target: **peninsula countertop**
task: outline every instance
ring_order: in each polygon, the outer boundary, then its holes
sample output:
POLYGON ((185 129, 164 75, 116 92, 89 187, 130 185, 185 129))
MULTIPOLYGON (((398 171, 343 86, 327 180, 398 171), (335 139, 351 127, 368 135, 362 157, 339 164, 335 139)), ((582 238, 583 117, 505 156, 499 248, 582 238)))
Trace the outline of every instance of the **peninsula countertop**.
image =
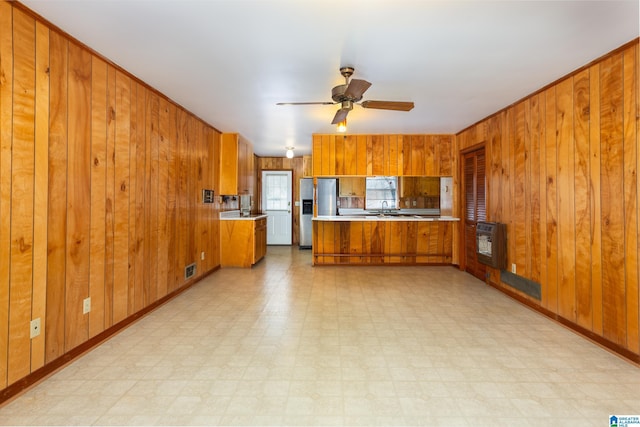
POLYGON ((413 215, 340 215, 338 216, 319 216, 311 218, 314 221, 322 221, 337 222, 346 221, 350 222, 357 221, 432 221, 430 222, 439 221, 447 221, 451 222, 460 221, 460 218, 448 216, 435 216, 413 215))

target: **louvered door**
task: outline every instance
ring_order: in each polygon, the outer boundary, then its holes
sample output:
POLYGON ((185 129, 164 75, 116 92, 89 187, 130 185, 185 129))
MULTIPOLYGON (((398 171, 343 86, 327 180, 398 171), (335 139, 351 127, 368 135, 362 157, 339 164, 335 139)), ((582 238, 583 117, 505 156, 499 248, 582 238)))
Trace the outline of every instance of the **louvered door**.
POLYGON ((486 165, 484 148, 464 154, 463 162, 464 170, 464 177, 463 181, 464 189, 464 231, 465 253, 465 270, 482 280, 485 280, 486 266, 478 262, 476 252, 476 225, 478 221, 486 221, 486 165))

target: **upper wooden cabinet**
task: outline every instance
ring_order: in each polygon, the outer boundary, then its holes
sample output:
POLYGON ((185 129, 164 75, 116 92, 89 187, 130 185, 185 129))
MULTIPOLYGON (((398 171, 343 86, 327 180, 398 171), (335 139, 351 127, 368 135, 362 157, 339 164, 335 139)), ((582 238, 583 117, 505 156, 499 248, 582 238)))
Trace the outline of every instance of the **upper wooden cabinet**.
POLYGON ((412 177, 402 177, 400 181, 399 192, 401 197, 439 197, 440 193, 440 178, 428 176, 415 177, 411 176, 412 177))
POLYGON ((365 197, 365 184, 366 182, 364 177, 344 177, 339 179, 339 193, 340 197, 365 197))
POLYGON ((252 194, 254 185, 254 166, 252 146, 245 140, 241 138, 235 133, 226 133, 221 135, 220 152, 220 168, 219 172, 220 180, 220 194, 227 195, 252 194))
POLYGON ((381 176, 448 176, 452 174, 452 163, 453 135, 341 135, 317 134, 313 137, 313 176, 381 176))

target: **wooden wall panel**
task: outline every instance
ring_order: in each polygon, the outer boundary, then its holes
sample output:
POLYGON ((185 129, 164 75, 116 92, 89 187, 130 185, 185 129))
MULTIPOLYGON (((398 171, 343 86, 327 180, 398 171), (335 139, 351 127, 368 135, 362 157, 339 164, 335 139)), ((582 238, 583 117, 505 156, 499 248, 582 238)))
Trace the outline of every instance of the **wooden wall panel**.
POLYGON ((141 309, 146 305, 145 264, 146 251, 145 224, 146 220, 145 199, 147 153, 146 152, 146 95, 147 89, 139 84, 135 84, 135 96, 132 100, 132 112, 136 112, 132 119, 132 138, 130 146, 130 154, 136 156, 130 160, 130 165, 135 167, 135 173, 130 174, 136 178, 131 182, 131 198, 135 204, 134 217, 130 222, 130 234, 133 234, 130 243, 134 245, 134 253, 130 255, 134 257, 130 261, 133 266, 134 282, 133 298, 135 312, 141 309))
POLYGON ((388 160, 385 164, 385 175, 390 176, 396 176, 399 174, 398 161, 398 135, 387 135, 385 139, 385 145, 389 148, 385 148, 385 152, 387 155, 388 160))
POLYGON ((116 71, 115 82, 115 142, 114 151, 115 157, 114 184, 114 204, 113 209, 114 224, 113 255, 114 259, 113 268, 114 283, 113 288, 113 320, 114 324, 125 319, 129 313, 129 270, 128 266, 129 260, 129 233, 128 228, 129 220, 129 195, 130 191, 129 178, 129 164, 130 158, 129 149, 131 114, 131 80, 120 71, 116 71))
MULTIPOLYGON (((491 161, 489 184, 489 211, 492 218, 508 224, 509 262, 517 261, 518 274, 541 284, 542 301, 521 295, 581 330, 587 330, 611 347, 640 355, 640 306, 638 286, 640 275, 638 260, 640 234, 638 201, 640 181, 637 171, 640 160, 638 137, 640 122, 638 44, 637 40, 556 83, 456 135, 456 151, 485 141, 491 161), (492 139, 495 134, 501 135, 500 144, 492 139)), ((499 272, 491 269, 490 280, 500 287, 508 286, 499 282, 499 272)))
MULTIPOLYGON (((168 251, 169 235, 170 231, 169 227, 168 216, 169 170, 170 164, 169 150, 170 140, 172 139, 171 130, 171 104, 164 99, 160 99, 159 109, 158 150, 158 198, 157 202, 158 206, 157 212, 158 220, 157 254, 158 266, 157 270, 158 296, 161 297, 168 293, 168 262, 170 255, 168 251)), ((206 254, 210 255, 211 249, 207 242, 213 242, 213 237, 202 242, 207 244, 201 246, 206 254)), ((210 224, 210 220, 204 221, 203 217, 199 223, 201 226, 210 224)), ((203 188, 207 188, 205 182, 202 182, 203 188)))
POLYGON ((550 311, 557 312, 558 308, 558 237, 557 194, 558 190, 557 185, 557 160, 558 162, 556 139, 556 92, 554 86, 545 92, 546 108, 546 138, 545 145, 546 159, 545 163, 546 169, 546 203, 547 207, 546 214, 546 237, 546 270, 547 268, 546 286, 542 288, 543 302, 550 311))
POLYGON ((426 135, 424 138, 424 164, 422 172, 422 175, 431 176, 435 176, 436 172, 435 163, 438 158, 436 156, 436 136, 430 135, 426 135))
POLYGON ((618 55, 609 58, 601 63, 601 88, 601 191, 602 199, 608 201, 602 204, 602 248, 604 257, 603 262, 603 332, 605 337, 618 344, 626 344, 626 310, 621 309, 626 306, 624 274, 624 207, 623 188, 624 169, 623 152, 624 152, 622 127, 623 123, 622 58, 618 55))
POLYGON ((312 151, 314 154, 312 157, 312 165, 313 163, 312 172, 312 176, 320 176, 322 173, 322 135, 313 135, 312 140, 312 151), (320 153, 320 155, 317 154, 320 153))
POLYGON ((602 214, 601 207, 600 168, 601 160, 600 137, 600 65, 595 63, 590 69, 590 102, 589 113, 590 127, 589 134, 590 184, 591 188, 590 197, 590 232, 591 238, 590 247, 591 271, 592 325, 593 330, 596 334, 601 336, 603 327, 602 318, 602 246, 601 241, 602 235, 601 222, 602 214))
POLYGON ((13 99, 12 159, 11 200, 11 243, 9 259, 2 261, 10 263, 9 300, 9 309, 8 384, 13 383, 30 372, 30 352, 31 348, 28 325, 31 319, 32 288, 33 272, 33 233, 34 153, 33 148, 35 137, 33 125, 35 118, 35 20, 16 10, 13 17, 14 82, 15 89, 13 99))
MULTIPOLYGON (((34 215, 33 284, 33 296, 31 312, 31 319, 41 318, 41 331, 46 318, 46 294, 47 278, 46 274, 47 248, 48 173, 48 130, 49 108, 49 29, 40 22, 36 22, 35 68, 35 107, 34 182, 34 215)), ((43 366, 45 362, 45 340, 43 333, 31 340, 31 371, 43 366)))
MULTIPOLYGON (((158 227, 157 203, 158 193, 158 152, 159 100, 156 94, 147 90, 145 94, 145 119, 146 123, 145 144, 145 190, 144 194, 145 204, 144 226, 145 246, 144 269, 144 306, 150 304, 158 299, 157 267, 158 263, 157 251, 158 245, 157 233, 158 227)), ((186 188, 185 199, 191 193, 186 188)), ((190 236, 185 228, 185 234, 189 240, 190 236)), ((188 129, 190 136, 193 129, 188 129)), ((190 207, 188 200, 185 206, 190 207)))
POLYGON ((130 112, 129 125, 130 132, 129 139, 129 158, 128 162, 130 171, 128 189, 129 196, 128 245, 128 269, 127 273, 128 279, 127 289, 128 311, 133 312, 137 311, 136 290, 136 269, 137 247, 136 222, 136 208, 138 181, 137 176, 137 132, 139 127, 137 118, 138 110, 137 106, 138 92, 138 86, 136 82, 132 81, 130 85, 130 97, 129 108, 130 112))
POLYGON ((67 164, 67 75, 68 41, 58 33, 51 31, 50 36, 50 102, 48 175, 49 179, 48 216, 47 301, 47 310, 45 332, 45 362, 49 362, 64 354, 64 309, 66 266, 67 164))
MULTIPOLYGON (((13 58, 12 54, 13 46, 12 8, 8 2, 0 2, 0 62, 0 259, 5 260, 10 259, 11 195, 11 156, 13 107, 13 58)), ((0 262, 0 324, 9 325, 9 292, 10 266, 8 262, 0 262)), ((8 365, 7 364, 9 336, 8 328, 0 328, 0 387, 4 388, 7 384, 8 365)))
POLYGON ((371 154, 371 174, 375 176, 384 175, 385 171, 384 167, 385 163, 384 136, 380 135, 373 135, 370 140, 371 144, 371 150, 367 152, 371 154))
MULTIPOLYGON (((343 137, 344 145, 344 175, 357 175, 357 138, 352 135, 347 135, 343 137)), ((304 174, 301 176, 305 176, 304 174)))
POLYGON ((334 137, 335 151, 335 171, 336 175, 343 175, 347 174, 345 164, 345 141, 343 135, 338 135, 334 137))
POLYGON ((421 135, 411 135, 411 170, 410 174, 416 176, 420 176, 425 175, 425 136, 421 135))
POLYGON ((590 108, 589 97, 589 70, 587 69, 573 77, 574 90, 573 107, 574 129, 575 177, 573 190, 574 194, 575 220, 575 287, 576 321, 579 325, 590 329, 592 325, 591 276, 591 252, 590 248, 591 234, 590 202, 591 198, 589 163, 589 112, 590 108))
POLYGON ((624 174, 623 178, 624 196, 624 251, 625 267, 626 331, 626 347, 636 353, 640 353, 639 318, 639 294, 638 283, 639 279, 638 256, 638 182, 637 175, 638 169, 637 124, 640 118, 637 114, 637 90, 636 49, 627 49, 623 54, 623 140, 624 174))
POLYGON ((209 210, 205 211, 200 202, 200 187, 212 188, 219 194, 216 174, 219 133, 120 69, 112 65, 11 3, 0 1, 0 231, 0 269, 0 322, 7 327, 0 328, 0 389, 7 388, 113 325, 140 311, 161 296, 186 284, 182 276, 185 259, 191 260, 203 250, 214 254, 209 263, 199 265, 198 278, 219 266, 218 229, 209 210), (29 338, 29 321, 39 316, 43 330, 39 337, 29 338), (91 312, 83 315, 82 302, 91 296, 91 312), (176 135, 179 128, 184 146, 180 147, 176 135), (188 219, 175 226, 180 214, 188 219), (154 249, 147 255, 145 243, 154 249), (149 273, 159 271, 161 278, 149 273))
MULTIPOLYGON (((164 261, 167 265, 167 288, 168 292, 174 291, 182 282, 177 280, 177 273, 175 260, 177 252, 177 188, 178 168, 176 167, 178 156, 178 135, 177 120, 178 110, 172 103, 169 112, 169 134, 171 138, 169 142, 168 153, 169 168, 168 172, 167 213, 168 231, 167 256, 164 261)), ((219 189, 219 180, 217 170, 219 166, 219 158, 216 156, 220 149, 220 138, 218 133, 218 140, 213 152, 215 156, 210 157, 209 167, 217 173, 213 173, 216 180, 212 188, 219 189)), ((219 255, 211 267, 220 265, 219 255)), ((218 219, 214 222, 218 224, 218 219)))
POLYGON ((573 142, 574 135, 573 126, 573 79, 567 79, 557 85, 556 90, 556 143, 557 151, 558 229, 558 313, 567 319, 576 321, 575 304, 575 226, 574 217, 575 213, 574 204, 575 148, 573 142))
POLYGON ((530 167, 530 185, 529 183, 530 217, 528 223, 531 237, 529 245, 530 257, 529 268, 529 272, 531 279, 539 283, 542 260, 541 253, 541 199, 543 196, 540 189, 545 187, 541 185, 541 147, 544 143, 543 125, 544 111, 541 107, 540 103, 541 95, 536 95, 531 100, 530 106, 529 133, 529 147, 528 156, 530 167))
POLYGON ((511 238, 514 244, 515 252, 511 252, 513 257, 511 262, 516 264, 517 271, 524 275, 527 273, 525 266, 526 264, 526 224, 525 220, 526 204, 526 195, 525 191, 526 187, 525 154, 526 149, 525 140, 525 129, 526 125, 525 110, 526 101, 524 101, 515 106, 514 111, 514 127, 515 136, 512 154, 514 196, 512 200, 514 210, 512 219, 511 238))
POLYGON ((356 149, 357 153, 356 164, 356 175, 367 175, 367 169, 368 161, 366 153, 367 153, 367 139, 365 135, 356 135, 356 143, 357 147, 356 149))
POLYGON ((104 317, 105 303, 105 222, 106 200, 106 170, 107 104, 107 63, 93 56, 92 64, 91 133, 91 204, 90 227, 89 295, 91 299, 91 311, 89 315, 89 336, 93 337, 103 331, 105 327, 104 317))
POLYGON ((91 133, 91 96, 91 54, 72 42, 69 49, 68 108, 68 114, 75 119, 69 122, 68 135, 67 191, 66 270, 65 311, 65 351, 69 351, 88 339, 88 317, 83 312, 83 301, 89 294, 90 214, 90 166, 91 162, 89 141, 91 133))

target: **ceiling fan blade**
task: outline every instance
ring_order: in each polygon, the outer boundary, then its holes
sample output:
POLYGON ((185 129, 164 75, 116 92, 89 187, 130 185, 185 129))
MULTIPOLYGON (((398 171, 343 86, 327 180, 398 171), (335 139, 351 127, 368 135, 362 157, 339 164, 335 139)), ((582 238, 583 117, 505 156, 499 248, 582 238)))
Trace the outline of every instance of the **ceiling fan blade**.
POLYGON ((276 104, 277 105, 333 105, 336 103, 332 102, 281 102, 276 104))
POLYGON ((405 102, 383 101, 378 101, 368 100, 364 101, 360 104, 363 108, 380 109, 388 110, 405 111, 409 111, 414 108, 414 102, 405 102))
POLYGON ((337 124, 342 121, 346 119, 347 115, 350 110, 345 108, 344 109, 340 109, 337 111, 331 124, 337 124))
POLYGON ((352 79, 349 84, 344 93, 345 97, 355 100, 360 100, 366 90, 371 86, 371 83, 364 80, 352 79))

